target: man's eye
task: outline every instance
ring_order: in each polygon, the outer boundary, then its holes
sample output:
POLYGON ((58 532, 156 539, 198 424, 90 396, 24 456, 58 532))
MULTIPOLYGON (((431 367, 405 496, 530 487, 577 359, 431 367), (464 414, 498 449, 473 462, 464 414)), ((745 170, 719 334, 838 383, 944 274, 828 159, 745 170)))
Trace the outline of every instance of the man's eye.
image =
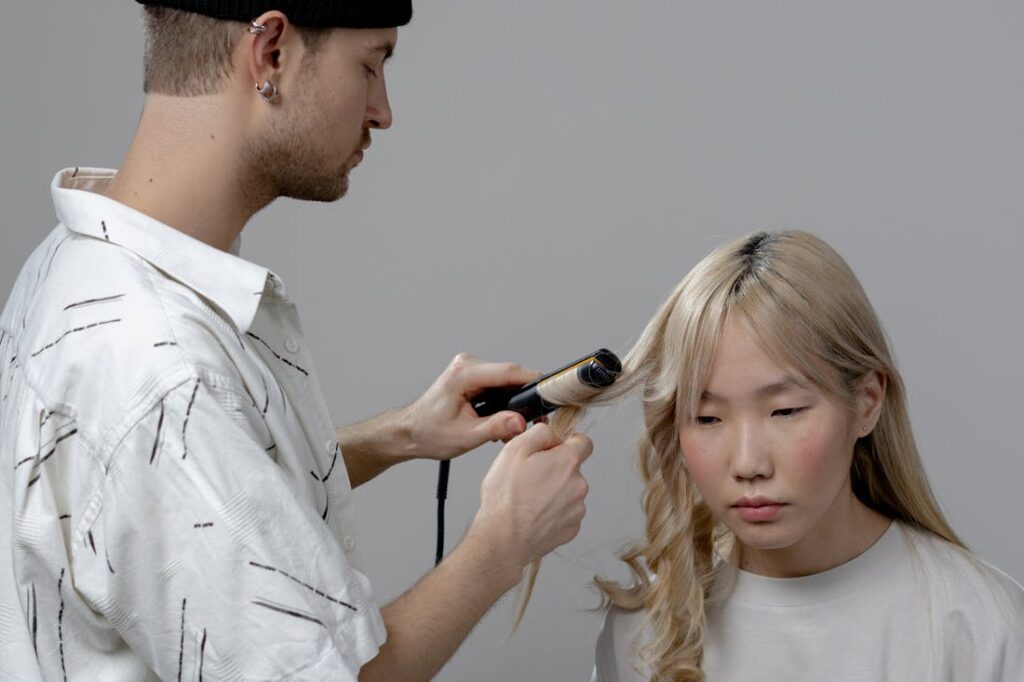
POLYGON ((698 415, 696 418, 696 422, 701 425, 712 425, 717 423, 720 421, 718 417, 703 415, 698 415))
POLYGON ((786 408, 774 410, 772 413, 772 416, 788 417, 793 416, 802 412, 807 408, 804 407, 795 407, 791 408, 786 408))
POLYGON ((368 76, 375 77, 377 76, 377 71, 372 67, 368 65, 364 65, 364 68, 368 76))

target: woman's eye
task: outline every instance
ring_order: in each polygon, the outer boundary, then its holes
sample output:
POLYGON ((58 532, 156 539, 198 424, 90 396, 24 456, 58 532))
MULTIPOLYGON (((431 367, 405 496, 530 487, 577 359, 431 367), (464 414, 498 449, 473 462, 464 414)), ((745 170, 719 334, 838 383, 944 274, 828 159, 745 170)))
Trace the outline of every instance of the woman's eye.
POLYGON ((772 416, 788 417, 793 416, 804 411, 807 408, 803 407, 796 407, 792 408, 786 408, 774 410, 772 413, 772 416))
POLYGON ((372 67, 368 65, 364 65, 364 68, 368 76, 375 77, 377 76, 377 71, 372 67))
POLYGON ((719 419, 717 417, 704 415, 698 415, 696 418, 696 422, 701 425, 712 425, 718 423, 719 419))

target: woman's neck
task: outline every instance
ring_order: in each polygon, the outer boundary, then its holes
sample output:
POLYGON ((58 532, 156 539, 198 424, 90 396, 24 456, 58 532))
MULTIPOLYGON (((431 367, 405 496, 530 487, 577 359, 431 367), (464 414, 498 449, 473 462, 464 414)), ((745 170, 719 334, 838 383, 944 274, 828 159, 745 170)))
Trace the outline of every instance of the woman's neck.
POLYGON ((810 532, 793 545, 777 549, 757 549, 744 546, 739 542, 733 554, 733 562, 745 571, 769 577, 790 578, 810 575, 834 568, 858 556, 872 546, 885 532, 889 527, 891 519, 869 508, 853 495, 852 490, 837 499, 829 511, 810 532))

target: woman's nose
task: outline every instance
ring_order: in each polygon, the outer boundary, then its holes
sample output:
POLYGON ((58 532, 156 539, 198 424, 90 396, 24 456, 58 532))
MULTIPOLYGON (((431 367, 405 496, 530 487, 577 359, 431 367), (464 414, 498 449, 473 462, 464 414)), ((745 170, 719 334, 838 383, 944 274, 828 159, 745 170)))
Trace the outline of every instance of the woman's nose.
POLYGON ((759 478, 770 478, 773 473, 773 468, 769 443, 762 431, 753 422, 739 422, 736 426, 731 449, 732 453, 730 465, 733 477, 738 480, 751 480, 759 478))

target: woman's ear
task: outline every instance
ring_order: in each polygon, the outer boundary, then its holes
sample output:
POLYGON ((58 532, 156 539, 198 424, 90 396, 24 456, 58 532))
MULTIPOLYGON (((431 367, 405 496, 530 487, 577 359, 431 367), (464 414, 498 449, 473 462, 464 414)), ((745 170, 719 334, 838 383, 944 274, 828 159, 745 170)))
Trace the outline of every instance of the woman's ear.
POLYGON ((856 422, 855 427, 858 431, 857 436, 862 437, 869 435, 874 429, 884 405, 887 382, 887 376, 876 370, 871 370, 859 383, 856 391, 857 407, 856 422))

